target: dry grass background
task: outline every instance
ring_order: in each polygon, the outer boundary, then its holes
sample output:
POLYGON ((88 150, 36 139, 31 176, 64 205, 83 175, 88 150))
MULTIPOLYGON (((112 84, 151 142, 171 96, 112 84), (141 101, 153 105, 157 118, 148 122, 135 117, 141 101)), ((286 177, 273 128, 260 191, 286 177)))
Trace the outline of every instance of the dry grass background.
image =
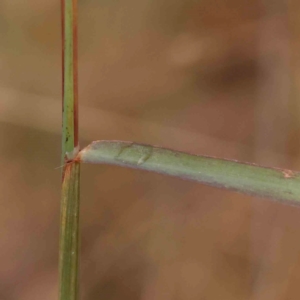
MULTIPOLYGON (((299 11, 297 1, 203 0, 127 0, 83 0, 79 2, 80 48, 80 123, 81 145, 97 139, 119 139, 160 145, 190 152, 257 162, 263 164, 299 169, 299 121, 300 111, 298 103, 299 11)), ((82 204, 81 299, 167 300, 232 299, 271 300, 298 299, 300 270, 300 212, 298 208, 216 189, 159 175, 105 166, 84 166, 82 172, 82 204)), ((57 277, 60 182, 60 165, 61 93, 60 20, 59 1, 39 0, 1 0, 0 5, 0 122, 1 206, 0 219, 1 237, 0 300, 57 299, 57 277)))

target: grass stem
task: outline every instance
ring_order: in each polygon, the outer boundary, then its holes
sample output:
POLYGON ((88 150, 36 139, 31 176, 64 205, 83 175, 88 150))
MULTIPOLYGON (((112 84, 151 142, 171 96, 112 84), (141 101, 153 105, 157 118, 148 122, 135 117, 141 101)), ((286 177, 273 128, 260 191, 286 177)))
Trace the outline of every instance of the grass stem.
POLYGON ((63 166, 64 165, 62 177, 61 217, 60 230, 59 267, 59 300, 78 300, 78 276, 79 244, 79 209, 80 193, 79 189, 80 181, 80 164, 77 162, 70 162, 76 155, 79 149, 78 138, 78 108, 77 59, 77 0, 61 0, 62 22, 62 48, 63 60, 62 64, 63 72, 62 78, 63 84, 63 102, 62 151, 61 156, 63 166))

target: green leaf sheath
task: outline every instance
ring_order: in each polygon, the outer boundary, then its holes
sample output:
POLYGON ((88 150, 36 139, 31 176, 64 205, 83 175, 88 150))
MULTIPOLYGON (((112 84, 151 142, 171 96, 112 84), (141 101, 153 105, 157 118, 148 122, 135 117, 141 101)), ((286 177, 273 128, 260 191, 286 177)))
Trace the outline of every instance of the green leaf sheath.
POLYGON ((60 249, 59 253, 60 267, 60 293, 59 300, 76 300, 78 296, 78 261, 79 229, 79 195, 80 165, 78 162, 68 163, 65 169, 62 186, 61 216, 60 239, 60 249))
POLYGON ((77 16, 76 1, 72 0, 62 0, 63 22, 62 26, 63 34, 63 119, 62 142, 62 164, 64 161, 66 152, 72 153, 78 145, 78 139, 77 135, 78 131, 77 92, 77 46, 76 42, 77 36, 76 18, 77 16))
POLYGON ((246 163, 203 156, 198 156, 157 147, 128 142, 114 141, 96 141, 81 151, 78 156, 78 159, 85 163, 95 163, 112 164, 150 171, 196 181, 213 186, 234 190, 257 196, 266 197, 278 200, 300 203, 300 173, 292 171, 273 168, 268 168, 246 163))

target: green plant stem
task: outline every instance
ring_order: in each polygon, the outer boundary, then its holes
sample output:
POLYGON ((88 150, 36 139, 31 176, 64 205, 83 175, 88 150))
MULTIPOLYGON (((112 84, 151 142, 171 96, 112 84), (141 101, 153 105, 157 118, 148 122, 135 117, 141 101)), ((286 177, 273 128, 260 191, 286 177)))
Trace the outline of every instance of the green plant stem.
POLYGON ((78 104, 77 97, 78 93, 77 88, 77 0, 61 0, 62 10, 63 64, 63 115, 62 138, 62 164, 64 165, 62 177, 61 219, 60 230, 59 269, 59 300, 78 300, 78 262, 79 228, 79 202, 80 166, 78 162, 74 162, 73 158, 77 155, 79 147, 78 142, 78 104))
POLYGON ((294 171, 263 167, 251 164, 209 157, 192 155, 167 149, 146 145, 137 144, 129 142, 113 141, 96 141, 82 150, 78 155, 76 159, 84 163, 96 163, 111 164, 156 172, 182 178, 196 181, 210 185, 238 191, 261 197, 266 197, 278 200, 289 201, 300 204, 300 173, 294 171))
POLYGON ((61 213, 60 244, 59 254, 60 268, 60 293, 59 300, 74 300, 78 298, 78 277, 79 229, 79 207, 80 165, 78 162, 68 163, 65 169, 62 186, 61 213))
POLYGON ((64 164, 66 152, 70 155, 77 154, 73 152, 78 150, 78 97, 77 60, 77 0, 62 0, 62 26, 63 48, 63 113, 62 148, 62 162, 64 164))

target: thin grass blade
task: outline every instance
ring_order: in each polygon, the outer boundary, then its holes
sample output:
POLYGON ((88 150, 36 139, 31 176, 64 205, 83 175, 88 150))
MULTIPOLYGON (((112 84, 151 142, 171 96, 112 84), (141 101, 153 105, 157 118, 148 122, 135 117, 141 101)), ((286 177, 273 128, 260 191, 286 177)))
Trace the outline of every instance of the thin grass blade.
POLYGON ((287 201, 300 204, 300 173, 289 170, 278 169, 274 168, 268 168, 252 164, 203 156, 199 156, 157 147, 128 142, 116 141, 96 141, 85 148, 79 153, 77 159, 84 163, 92 163, 111 164, 145 170, 178 177, 185 179, 197 181, 209 185, 238 191, 256 196, 265 197, 283 201, 287 201))

